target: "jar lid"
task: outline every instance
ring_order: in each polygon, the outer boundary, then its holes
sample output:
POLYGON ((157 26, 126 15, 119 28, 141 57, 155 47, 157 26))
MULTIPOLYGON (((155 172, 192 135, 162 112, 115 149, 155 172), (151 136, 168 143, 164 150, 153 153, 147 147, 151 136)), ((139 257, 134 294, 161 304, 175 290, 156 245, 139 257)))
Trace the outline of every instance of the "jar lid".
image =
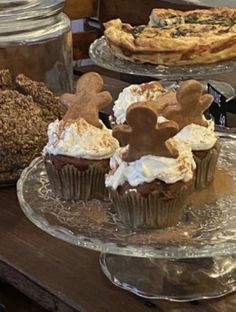
POLYGON ((4 45, 16 44, 18 42, 24 43, 48 39, 48 38, 56 36, 65 31, 65 29, 70 30, 70 21, 65 15, 61 13, 65 2, 64 0, 0 0, 0 43, 1 47, 4 45))
POLYGON ((10 20, 16 18, 18 20, 23 19, 34 18, 42 16, 51 16, 56 14, 62 11, 65 1, 66 0, 0 0, 0 18, 2 18, 10 20))

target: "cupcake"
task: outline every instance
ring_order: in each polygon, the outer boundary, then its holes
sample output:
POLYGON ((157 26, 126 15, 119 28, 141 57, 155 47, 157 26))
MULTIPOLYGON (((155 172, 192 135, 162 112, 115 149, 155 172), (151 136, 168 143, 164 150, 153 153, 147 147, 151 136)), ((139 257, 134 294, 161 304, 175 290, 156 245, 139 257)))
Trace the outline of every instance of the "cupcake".
POLYGON ((139 102, 141 102, 146 103, 151 101, 154 102, 162 95, 166 93, 166 91, 164 87, 157 81, 151 81, 153 82, 138 84, 134 84, 127 87, 123 89, 123 91, 119 94, 118 99, 114 102, 113 111, 116 125, 117 124, 121 124, 126 123, 126 112, 129 106, 134 103, 139 102))
POLYGON ((113 153, 118 147, 118 141, 112 135, 111 130, 107 129, 99 118, 99 109, 100 109, 110 104, 112 100, 111 95, 107 92, 101 92, 103 80, 97 73, 91 72, 83 75, 77 82, 75 94, 65 94, 61 97, 61 101, 68 109, 62 120, 57 120, 50 124, 48 128, 48 142, 43 151, 46 169, 51 187, 54 195, 62 199, 69 200, 87 200, 95 198, 102 199, 107 196, 107 191, 105 187, 105 175, 109 169, 109 160, 113 153))
POLYGON ((117 150, 111 159, 110 164, 111 169, 109 173, 106 177, 106 182, 112 202, 119 218, 122 223, 131 228, 163 228, 175 225, 180 221, 183 211, 186 206, 186 197, 191 192, 193 180, 194 163, 190 147, 184 143, 171 138, 178 132, 178 125, 174 122, 170 121, 157 125, 157 114, 155 110, 144 103, 135 103, 130 106, 127 111, 126 118, 128 125, 117 125, 113 130, 114 137, 125 140, 129 145, 117 150))
POLYGON ((203 113, 209 108, 213 100, 212 94, 203 94, 203 88, 201 84, 194 80, 189 80, 182 83, 176 93, 164 95, 161 100, 161 104, 165 107, 162 112, 163 116, 168 119, 173 120, 179 125, 180 132, 174 138, 184 142, 190 144, 195 162, 196 162, 195 181, 195 189, 202 189, 208 186, 213 181, 220 149, 220 145, 214 132, 214 122, 211 120, 206 120, 203 113), (169 106, 163 104, 164 102, 169 103, 169 106))

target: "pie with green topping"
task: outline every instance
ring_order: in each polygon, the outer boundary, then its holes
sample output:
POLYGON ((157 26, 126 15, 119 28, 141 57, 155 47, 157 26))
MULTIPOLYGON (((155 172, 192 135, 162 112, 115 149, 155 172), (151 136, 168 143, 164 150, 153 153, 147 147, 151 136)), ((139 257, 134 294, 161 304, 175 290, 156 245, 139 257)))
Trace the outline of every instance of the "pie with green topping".
POLYGON ((134 26, 124 23, 119 19, 112 20, 104 24, 105 29, 104 34, 112 53, 119 58, 139 63, 146 63, 167 65, 207 64, 229 59, 236 57, 236 9, 224 8, 211 8, 213 9, 196 10, 184 12, 170 9, 153 9, 148 25, 134 26))

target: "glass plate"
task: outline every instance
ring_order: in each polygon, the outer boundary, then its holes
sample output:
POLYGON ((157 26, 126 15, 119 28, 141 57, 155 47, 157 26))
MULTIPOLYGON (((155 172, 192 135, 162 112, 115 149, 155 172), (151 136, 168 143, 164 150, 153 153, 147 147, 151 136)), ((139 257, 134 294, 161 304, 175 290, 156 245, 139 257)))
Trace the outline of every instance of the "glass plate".
POLYGON ((106 42, 105 37, 101 37, 93 42, 90 47, 89 52, 90 57, 94 63, 101 67, 103 67, 115 71, 128 74, 140 76, 147 76, 160 79, 187 78, 205 77, 206 76, 236 71, 236 60, 229 60, 211 64, 203 65, 196 65, 174 66, 169 66, 146 64, 142 64, 134 63, 124 60, 119 59, 111 54, 110 49, 106 42))
POLYGON ((129 256, 164 258, 191 258, 230 255, 236 252, 236 140, 221 138, 222 149, 214 182, 211 186, 202 191, 195 192, 189 199, 189 207, 185 212, 183 219, 177 226, 163 230, 137 231, 131 231, 121 225, 113 212, 111 203, 93 200, 86 203, 82 201, 74 202, 66 202, 54 197, 50 187, 42 158, 35 159, 28 168, 24 170, 17 184, 18 197, 22 209, 28 218, 36 225, 50 234, 78 246, 85 247, 106 253, 129 256))

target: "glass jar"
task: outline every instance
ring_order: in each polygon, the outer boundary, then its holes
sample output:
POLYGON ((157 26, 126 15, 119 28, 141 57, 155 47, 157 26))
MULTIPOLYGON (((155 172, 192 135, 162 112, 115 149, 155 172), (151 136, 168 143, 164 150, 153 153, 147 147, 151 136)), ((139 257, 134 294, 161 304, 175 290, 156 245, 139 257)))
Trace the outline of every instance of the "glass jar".
POLYGON ((60 94, 64 92, 68 92, 72 90, 73 75, 72 68, 72 39, 70 21, 66 15, 62 13, 65 0, 0 0, 0 69, 9 69, 15 75, 22 73, 34 80, 45 82, 49 89, 56 94, 60 94))
POLYGON ((72 37, 70 20, 61 12, 65 2, 61 0, 0 0, 0 121, 0 186, 15 183, 22 171, 33 159, 41 154, 43 148, 47 141, 47 128, 49 123, 63 116, 65 108, 60 105, 58 97, 54 95, 72 91, 73 74, 72 67, 72 37), (38 82, 45 82, 47 87, 38 82), (49 92, 48 87, 54 94, 49 92))

